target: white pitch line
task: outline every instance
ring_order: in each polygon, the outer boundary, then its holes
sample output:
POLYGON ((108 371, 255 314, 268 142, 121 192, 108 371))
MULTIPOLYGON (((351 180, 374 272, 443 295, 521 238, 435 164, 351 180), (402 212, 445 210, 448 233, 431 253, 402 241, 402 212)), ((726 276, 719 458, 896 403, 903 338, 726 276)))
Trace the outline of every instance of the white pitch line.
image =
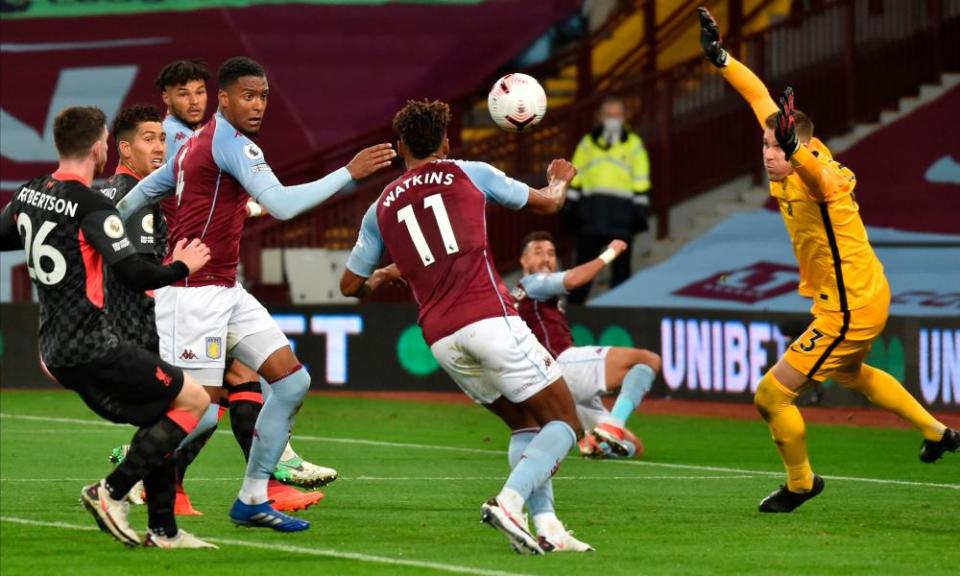
MULTIPOLYGON (((727 480, 756 478, 751 475, 735 475, 733 476, 556 476, 551 479, 555 481, 594 481, 619 480, 727 480)), ((471 477, 456 476, 450 477, 382 477, 368 476, 348 477, 340 476, 340 481, 390 482, 417 481, 446 481, 450 482, 469 481, 494 481, 503 482, 503 476, 471 477)), ((89 482, 92 478, 0 478, 0 482, 89 482)), ((198 478, 190 477, 189 482, 240 482, 242 477, 198 478)))
MULTIPOLYGON (((772 476, 784 476, 783 472, 760 471, 745 469, 708 466, 652 462, 640 460, 609 460, 605 462, 627 465, 635 465, 660 467, 689 470, 697 470, 772 476)), ((960 484, 933 483, 927 482, 871 478, 828 475, 822 475, 823 479, 894 485, 915 486, 942 488, 960 490, 960 484)))
MULTIPOLYGON (((399 559, 390 557, 315 548, 232 539, 216 538, 203 538, 207 541, 224 545, 266 550, 325 557, 370 563, 428 569, 444 572, 482 576, 528 576, 521 573, 509 572, 427 561, 399 559)), ((26 525, 82 531, 99 531, 97 527, 71 524, 62 522, 42 521, 16 517, 0 516, 0 521, 26 525)))
MULTIPOLYGON (((422 449, 503 456, 507 451, 497 450, 394 442, 300 435, 294 435, 293 438, 297 440, 397 448, 422 449)), ((656 462, 644 460, 624 460, 604 460, 599 462, 612 465, 634 465, 717 472, 732 474, 741 474, 771 476, 784 476, 782 472, 699 465, 656 462)), ((845 476, 824 475, 823 479, 891 485, 914 486, 960 490, 960 484, 935 483, 925 482, 845 476)), ((0 418, 7 418, 40 421, 48 421, 82 423, 97 425, 118 426, 112 423, 91 420, 19 415, 0 413, 0 418)), ((229 434, 225 431, 221 431, 222 434, 229 434)))
POLYGON ((71 423, 100 426, 106 426, 116 428, 125 428, 129 425, 117 424, 103 420, 81 419, 71 418, 24 415, 7 413, 0 413, 0 418, 5 418, 19 420, 47 422, 71 423))
POLYGON ((327 437, 307 436, 294 434, 291 438, 295 440, 316 441, 328 443, 340 443, 395 448, 425 449, 432 450, 439 450, 500 456, 506 454, 506 450, 498 450, 435 445, 430 445, 410 443, 403 443, 356 439, 327 437))

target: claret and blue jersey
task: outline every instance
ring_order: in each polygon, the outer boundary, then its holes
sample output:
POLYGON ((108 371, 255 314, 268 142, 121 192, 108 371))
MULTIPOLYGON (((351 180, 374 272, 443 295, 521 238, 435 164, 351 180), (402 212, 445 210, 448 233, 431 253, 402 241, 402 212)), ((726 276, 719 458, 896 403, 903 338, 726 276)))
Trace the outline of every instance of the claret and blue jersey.
POLYGON ((495 269, 487 242, 485 210, 488 199, 510 209, 519 210, 527 204, 530 188, 486 163, 455 160, 443 160, 427 163, 406 172, 388 185, 364 216, 356 245, 346 267, 359 276, 370 277, 386 251, 408 282, 420 309, 419 319, 426 342, 430 344, 464 326, 483 319, 517 314, 508 291, 495 269))
POLYGON ((170 243, 174 244, 180 239, 200 239, 211 248, 211 260, 203 269, 180 284, 188 286, 218 285, 231 286, 236 283, 236 270, 239 260, 239 245, 249 196, 261 202, 278 218, 288 218, 328 198, 351 180, 350 173, 344 167, 317 181, 286 188, 277 179, 259 147, 249 138, 235 128, 218 112, 184 144, 172 159, 141 182, 129 197, 130 203, 120 206, 123 214, 150 199, 157 199, 175 192, 176 215, 170 223, 170 243))

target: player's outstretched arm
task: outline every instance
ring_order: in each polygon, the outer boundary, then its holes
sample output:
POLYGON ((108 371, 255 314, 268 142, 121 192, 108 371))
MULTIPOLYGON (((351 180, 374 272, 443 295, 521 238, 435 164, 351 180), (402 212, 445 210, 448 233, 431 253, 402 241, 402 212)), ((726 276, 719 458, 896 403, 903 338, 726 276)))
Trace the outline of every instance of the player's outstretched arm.
POLYGON ((723 47, 719 27, 715 19, 705 7, 698 8, 700 27, 700 41, 705 56, 712 64, 720 69, 723 76, 741 95, 750 105, 761 126, 765 127, 765 119, 778 110, 765 85, 750 69, 728 54, 723 47))
POLYGON ((274 217, 281 220, 288 220, 320 204, 338 192, 352 180, 361 179, 390 165, 396 154, 390 144, 380 144, 366 148, 359 153, 347 165, 314 182, 292 186, 285 186, 280 183, 258 153, 253 165, 248 167, 250 161, 249 156, 233 154, 220 165, 240 181, 246 191, 274 217))
POLYGON ((120 212, 121 218, 125 221, 145 206, 155 203, 176 190, 176 183, 173 177, 172 163, 168 162, 140 181, 117 203, 116 208, 120 212))
POLYGON ((554 159, 548 167, 547 172, 548 184, 542 189, 530 189, 528 198, 525 208, 535 213, 548 215, 557 213, 561 210, 566 199, 567 190, 571 181, 575 178, 577 171, 573 164, 564 159, 554 159))
POLYGON ((618 239, 611 242, 606 250, 592 260, 568 270, 565 275, 563 283, 566 290, 570 291, 592 282, 602 269, 618 257, 626 250, 627 246, 626 242, 618 239))

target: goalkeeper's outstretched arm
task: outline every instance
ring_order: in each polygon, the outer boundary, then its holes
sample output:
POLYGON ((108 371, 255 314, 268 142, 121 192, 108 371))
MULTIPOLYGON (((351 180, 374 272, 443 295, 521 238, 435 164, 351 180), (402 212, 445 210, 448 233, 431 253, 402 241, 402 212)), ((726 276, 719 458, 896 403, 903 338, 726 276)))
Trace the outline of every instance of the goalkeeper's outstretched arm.
POLYGON ((766 118, 777 112, 778 108, 762 81, 746 66, 728 54, 723 48, 718 24, 706 8, 698 8, 701 32, 701 44, 706 58, 719 69, 724 77, 744 98, 750 105, 761 127, 765 127, 766 118))

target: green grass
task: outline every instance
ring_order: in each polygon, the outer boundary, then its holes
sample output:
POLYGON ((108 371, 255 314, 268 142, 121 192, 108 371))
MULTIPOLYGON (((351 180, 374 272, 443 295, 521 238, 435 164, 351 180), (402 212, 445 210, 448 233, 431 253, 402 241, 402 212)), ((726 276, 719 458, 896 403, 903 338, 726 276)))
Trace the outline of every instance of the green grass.
MULTIPOLYGON (((29 415, 97 422, 96 417, 71 393, 6 391, 0 394, 0 571, 4 574, 134 574, 173 570, 186 575, 291 573, 358 574, 443 574, 422 565, 402 566, 342 556, 348 553, 514 574, 924 574, 956 574, 960 559, 960 455, 949 455, 935 466, 922 465, 917 457, 920 436, 910 431, 809 425, 808 438, 815 470, 828 477, 825 493, 790 515, 760 515, 755 504, 782 481, 780 464, 766 429, 760 422, 636 414, 631 424, 648 446, 644 461, 592 462, 569 457, 554 480, 559 515, 579 537, 597 547, 597 553, 522 557, 514 554, 501 535, 479 523, 479 504, 498 491, 507 472, 505 428, 490 414, 476 406, 311 397, 298 418, 294 446, 309 460, 337 468, 343 477, 325 490, 327 499, 302 515, 314 523, 310 531, 293 535, 233 528, 225 515, 238 490, 243 468, 240 452, 228 430, 216 434, 190 471, 186 486, 203 517, 181 519, 182 526, 203 537, 224 540, 219 551, 128 550, 101 532, 14 523, 16 519, 89 527, 94 523, 78 503, 79 487, 108 473, 108 449, 129 439, 133 429, 65 421, 32 420, 15 417, 29 415), (923 485, 873 483, 829 476, 917 482, 923 485), (358 439, 409 446, 365 444, 358 439)), ((138 507, 132 515, 136 527, 145 525, 145 511, 138 507)))

